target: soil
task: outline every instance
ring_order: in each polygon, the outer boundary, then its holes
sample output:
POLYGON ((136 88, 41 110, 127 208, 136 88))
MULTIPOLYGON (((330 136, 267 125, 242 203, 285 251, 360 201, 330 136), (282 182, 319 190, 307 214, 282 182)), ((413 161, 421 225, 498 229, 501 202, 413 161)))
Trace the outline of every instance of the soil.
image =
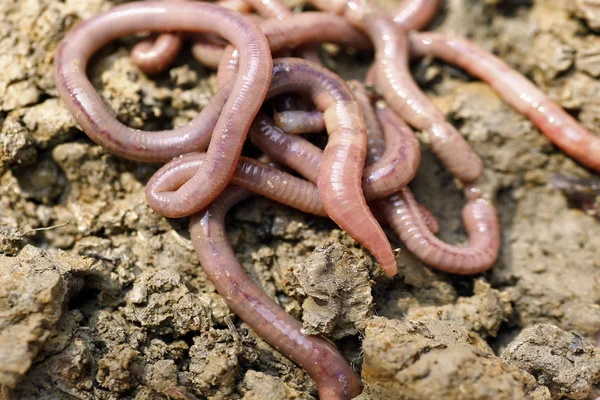
MULTIPOLYGON (((81 132, 57 96, 52 77, 53 52, 66 32, 78 22, 124 0, 0 0, 0 395, 7 399, 316 399, 316 386, 300 368, 273 349, 231 313, 202 270, 191 247, 186 220, 169 220, 158 216, 146 205, 143 186, 157 167, 122 160, 100 149, 81 132)), ((485 160, 487 189, 495 195, 501 221, 502 244, 500 257, 490 272, 476 277, 458 277, 436 272, 413 257, 389 231, 394 246, 401 248, 399 276, 386 279, 370 256, 330 221, 306 215, 259 198, 235 208, 228 221, 229 238, 246 272, 290 313, 303 321, 305 333, 321 333, 333 339, 363 379, 363 399, 594 399, 600 395, 600 349, 595 346, 600 328, 600 223, 590 208, 585 209, 552 185, 554 174, 593 180, 598 178, 555 148, 529 121, 503 102, 488 86, 443 63, 427 59, 414 65, 415 78, 485 160)), ((600 135, 600 9, 590 0, 447 0, 431 28, 467 36, 526 75, 593 132, 600 135)), ((138 38, 125 38, 100 52, 88 72, 93 83, 123 124, 149 130, 185 125, 209 100, 215 88, 215 75, 184 52, 171 70, 151 79, 132 66, 128 53, 138 38)), ((411 187, 440 220, 440 238, 458 244, 467 242, 460 215, 464 199, 452 177, 429 152, 424 138, 422 167, 411 187)), ((327 46, 323 54, 326 64, 348 79, 362 77, 372 57, 327 46)), ((385 0, 382 5, 393 8, 400 0, 385 0)))

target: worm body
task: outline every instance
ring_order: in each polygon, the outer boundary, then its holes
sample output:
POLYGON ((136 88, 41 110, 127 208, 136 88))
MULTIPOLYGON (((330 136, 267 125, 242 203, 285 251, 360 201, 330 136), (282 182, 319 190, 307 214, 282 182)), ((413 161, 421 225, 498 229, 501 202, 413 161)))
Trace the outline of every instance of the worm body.
POLYGON ((394 34, 395 26, 389 17, 376 14, 365 17, 365 28, 370 34, 374 41, 376 50, 375 79, 387 102, 399 116, 415 127, 426 132, 429 137, 433 152, 437 155, 452 174, 464 182, 473 182, 481 176, 483 168, 483 164, 458 131, 446 121, 445 117, 420 90, 412 78, 409 67, 409 54, 408 41, 405 33, 394 34))
MULTIPOLYGON (((394 22, 392 18, 366 0, 338 0, 331 2, 320 0, 311 2, 319 8, 342 14, 356 27, 364 31, 371 39, 375 48, 375 63, 373 69, 373 77, 390 107, 402 118, 415 128, 425 131, 428 135, 434 152, 451 172, 455 176, 464 182, 474 182, 481 176, 484 165, 457 130, 445 120, 443 113, 437 109, 414 82, 409 69, 409 49, 407 36, 394 22)), ((414 18, 421 15, 418 10, 413 13, 414 18)), ((421 7, 430 3, 420 2, 421 7)), ((410 20, 404 22, 409 25, 410 20)))
POLYGON ((404 0, 400 6, 393 12, 393 20, 396 25, 405 31, 420 30, 428 26, 435 15, 441 3, 441 0, 404 0))
MULTIPOLYGON (((224 189, 232 176, 250 125, 258 110, 268 88, 272 67, 272 61, 267 41, 259 28, 236 13, 215 5, 200 3, 165 3, 143 2, 123 5, 82 23, 72 30, 59 47, 56 64, 56 83, 62 99, 72 111, 83 130, 95 141, 113 153, 143 161, 155 161, 154 153, 147 150, 146 141, 151 134, 129 129, 114 120, 91 85, 85 74, 87 62, 93 53, 115 38, 136 32, 175 29, 219 34, 240 48, 240 61, 238 77, 217 121, 202 169, 176 192, 161 193, 159 202, 150 203, 151 208, 165 216, 178 217, 190 215, 204 208, 224 189), (152 155, 148 159, 144 157, 131 157, 136 148, 139 153, 152 155), (203 199, 199 203, 189 199, 203 199)), ((183 131, 192 136, 196 128, 187 126, 183 131)))
POLYGON ((313 133, 321 132, 325 130, 325 123, 322 112, 316 111, 307 111, 291 110, 289 111, 285 111, 279 112, 274 115, 274 121, 277 126, 286 132, 294 134, 313 133))
MULTIPOLYGON (((244 188, 254 193, 307 213, 322 216, 326 216, 317 188, 314 184, 284 172, 266 163, 245 157, 241 157, 230 184, 244 188)), ((165 191, 175 191, 192 177, 201 167, 206 157, 206 153, 189 153, 175 159, 161 168, 149 181, 146 188, 147 198, 152 198, 165 191)))
POLYGON ((317 384, 321 400, 341 400, 350 399, 361 393, 358 380, 347 362, 332 344, 321 337, 304 335, 301 331, 302 325, 287 313, 261 290, 244 272, 227 240, 224 226, 226 213, 233 205, 250 196, 244 189, 233 187, 226 190, 217 200, 201 213, 192 218, 190 229, 191 237, 200 262, 217 291, 222 295, 228 306, 258 334, 278 350, 302 367, 317 384))
MULTIPOLYGON (((161 33, 156 39, 152 38, 145 39, 134 46, 131 55, 133 63, 144 72, 151 75, 162 72, 172 65, 179 53, 183 44, 183 38, 181 33, 161 33)), ((219 5, 236 11, 242 13, 250 11, 249 4, 244 0, 223 0, 216 3, 219 5)), ((208 58, 208 61, 215 61, 208 58)))
POLYGON ((361 185, 362 174, 366 156, 366 126, 359 107, 347 85, 333 73, 312 63, 295 59, 280 59, 275 63, 272 83, 269 92, 269 98, 287 92, 298 93, 312 99, 317 109, 323 112, 329 140, 323 153, 323 157, 318 169, 317 184, 324 207, 329 217, 372 253, 387 274, 394 275, 397 271, 396 259, 384 232, 373 216, 367 205, 361 185))
POLYGON ((600 137, 591 133, 560 107, 556 104, 526 78, 511 68, 505 63, 493 55, 481 49, 468 40, 450 35, 439 33, 415 33, 410 35, 411 51, 416 58, 430 55, 460 67, 469 73, 491 85, 499 94, 506 101, 531 120, 551 141, 568 154, 586 166, 600 173, 600 137))
POLYGON ((463 210, 462 215, 469 238, 469 243, 467 247, 462 248, 445 243, 434 235, 417 202, 408 188, 403 188, 400 192, 381 201, 381 208, 386 216, 388 222, 409 250, 425 263, 439 270, 450 273, 465 275, 481 273, 490 268, 497 258, 500 244, 499 224, 495 208, 489 201, 479 198, 469 199, 463 210))
POLYGON ((152 75, 157 74, 167 69, 174 62, 180 51, 183 43, 181 35, 177 33, 171 34, 166 33, 159 35, 156 39, 150 38, 143 40, 135 45, 131 53, 132 63, 147 74, 152 75))

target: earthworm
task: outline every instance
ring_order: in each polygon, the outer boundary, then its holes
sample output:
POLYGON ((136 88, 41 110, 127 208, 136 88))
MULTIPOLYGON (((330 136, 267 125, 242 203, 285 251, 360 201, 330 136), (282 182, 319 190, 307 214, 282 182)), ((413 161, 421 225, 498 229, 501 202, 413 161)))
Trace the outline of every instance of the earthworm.
POLYGON ((530 81, 498 58, 480 48, 468 40, 448 34, 438 33, 414 33, 409 36, 412 55, 416 57, 431 55, 446 62, 459 66, 470 74, 486 82, 506 101, 531 120, 549 140, 565 152, 584 165, 600 173, 600 137, 593 134, 586 129, 575 119, 553 101, 530 81))
MULTIPOLYGON (((249 128, 266 94, 270 81, 272 61, 267 40, 257 26, 238 14, 222 7, 205 3, 166 3, 145 2, 122 5, 81 23, 70 32, 60 45, 55 62, 57 87, 62 98, 82 129, 98 144, 115 154, 140 161, 156 161, 160 158, 156 153, 164 152, 165 147, 173 152, 172 140, 184 141, 192 137, 197 130, 195 126, 187 126, 179 130, 181 137, 172 138, 173 132, 148 133, 127 128, 114 119, 104 105, 85 74, 87 63, 92 54, 115 38, 141 31, 155 31, 174 30, 215 33, 228 40, 240 49, 240 71, 216 124, 202 169, 191 179, 175 192, 161 193, 160 200, 149 205, 163 216, 180 217, 190 215, 204 208, 225 188, 233 173, 249 128), (148 150, 148 138, 154 135, 168 137, 167 142, 153 141, 157 148, 148 150)), ((186 153, 182 149, 178 149, 179 154, 186 153)))
MULTIPOLYGON (((131 60, 134 65, 149 75, 157 74, 165 70, 174 62, 178 55, 183 44, 183 39, 181 33, 162 33, 156 38, 147 38, 136 44, 131 52, 131 60)), ((216 3, 223 7, 242 13, 250 11, 250 7, 246 0, 222 0, 216 3)))
MULTIPOLYGON (((381 118, 384 128, 389 135, 389 146, 385 148, 384 154, 378 156, 378 161, 366 166, 363 172, 362 187, 367 200, 373 200, 389 195, 408 183, 414 176, 420 160, 419 143, 410 129, 386 107, 377 110, 377 115, 381 118)), ((288 134, 273 124, 272 120, 264 114, 259 114, 249 134, 249 139, 272 159, 285 165, 299 173, 311 182, 317 182, 318 168, 323 156, 320 148, 300 136, 288 134)))
MULTIPOLYGON (((317 187, 312 183, 289 174, 260 161, 241 156, 230 184, 238 186, 280 203, 310 214, 321 216, 326 216, 317 187)), ((146 188, 146 198, 152 198, 165 191, 174 191, 191 178, 201 167, 206 157, 206 153, 189 153, 173 160, 165 165, 154 174, 148 182, 146 188)))
MULTIPOLYGON (((148 38, 137 43, 134 47, 131 53, 132 63, 147 74, 151 75, 159 73, 163 71, 174 62, 180 51, 182 46, 183 40, 181 33, 162 33, 156 38, 148 38)), ((217 4, 241 13, 248 12, 250 8, 246 0, 220 0, 217 4)))
POLYGON ((358 379, 345 359, 330 342, 320 336, 307 336, 302 333, 302 324, 288 314, 268 296, 245 274, 234 253, 227 239, 225 229, 225 215, 232 206, 249 197, 249 191, 235 187, 230 187, 223 192, 221 196, 206 209, 192 218, 190 226, 191 238, 199 260, 208 277, 218 291, 223 297, 229 308, 244 321, 259 335, 287 357, 301 366, 311 377, 316 382, 320 399, 325 400, 351 399, 361 393, 358 379))
MULTIPOLYGON (((375 206, 384 214, 386 222, 390 224, 405 245, 415 256, 434 268, 447 272, 463 274, 473 274, 482 272, 491 267, 497 258, 500 244, 499 224, 495 208, 492 203, 484 199, 477 187, 473 185, 466 185, 465 191, 468 201, 463 210, 463 218, 469 238, 469 246, 462 248, 445 243, 435 236, 439 229, 439 225, 434 215, 425 207, 417 202, 409 188, 405 187, 387 198, 375 202, 375 206)), ((392 149, 392 154, 406 154, 405 158, 400 166, 404 165, 412 180, 420 160, 419 142, 408 127, 402 128, 403 122, 388 108, 382 102, 378 102, 377 119, 368 111, 370 104, 363 84, 353 84, 355 97, 363 99, 361 106, 368 122, 370 139, 376 144, 373 148, 371 161, 377 160, 372 166, 386 159, 385 155, 392 149), (385 139, 385 151, 381 143, 382 135, 385 139), (395 127, 398 131, 397 135, 389 127, 395 127), (407 160, 415 160, 412 164, 407 160)))
MULTIPOLYGON (((264 17, 268 19, 272 19, 278 21, 286 20, 294 15, 291 10, 286 7, 281 0, 244 0, 264 17)), ((223 55, 225 50, 225 46, 219 47, 212 45, 201 38, 196 40, 192 47, 192 53, 197 60, 210 68, 218 68, 218 61, 223 55)), ((315 49, 308 47, 302 47, 297 50, 300 57, 316 63, 320 63, 320 59, 315 49)))
POLYGON ((497 258, 500 244, 499 224, 495 208, 491 202, 476 196, 467 196, 468 200, 463 209, 462 216, 469 238, 469 246, 464 248, 447 244, 435 236, 422 216, 422 212, 411 191, 407 188, 403 188, 397 193, 381 201, 381 210, 386 216, 388 222, 409 250, 418 258, 428 265, 445 272, 464 275, 475 274, 483 272, 491 267, 497 258))
POLYGON ((431 21, 435 15, 441 3, 441 0, 404 0, 402 4, 393 13, 393 20, 396 25, 405 31, 420 30, 426 27, 431 21))
POLYGON ((430 140, 432 149, 454 176, 464 182, 473 182, 481 176, 483 169, 481 160, 455 128, 447 122, 444 115, 422 92, 413 79, 409 67, 409 49, 407 35, 396 26, 392 18, 366 0, 339 0, 332 2, 321 0, 312 0, 311 3, 320 8, 343 14, 353 25, 367 33, 373 42, 375 49, 375 80, 388 104, 400 117, 416 128, 426 132, 430 140))
POLYGON ((366 165, 371 165, 381 159, 382 155, 386 148, 385 136, 381 128, 381 124, 377 117, 370 95, 367 91, 365 84, 355 80, 351 80, 349 84, 358 103, 359 104, 367 126, 367 135, 368 147, 366 165))
MULTIPOLYGON (((439 270, 461 274, 473 274, 482 272, 491 267, 497 258, 500 244, 499 224, 495 208, 492 203, 484 199, 477 187, 473 185, 466 185, 465 191, 468 201, 463 210, 463 219, 469 238, 469 246, 462 248, 445 243, 435 236, 439 229, 439 225, 434 215, 425 207, 417 202, 407 186, 387 198, 375 202, 375 206, 384 214, 385 218, 409 250, 418 258, 427 264, 439 270)), ((371 121, 370 136, 377 140, 383 135, 385 139, 385 150, 379 145, 374 147, 372 160, 377 160, 373 166, 385 159, 385 154, 394 149, 391 154, 406 154, 403 164, 412 178, 418 167, 419 161, 411 163, 406 160, 421 159, 418 141, 408 127, 402 128, 403 122, 388 108, 383 107, 380 101, 377 113, 381 125, 371 121), (399 134, 394 134, 390 127, 398 129, 399 134), (397 150, 400 145, 402 150, 397 150)), ((359 85, 355 85, 355 96, 361 93, 366 95, 359 85)), ((369 103, 363 103, 364 108, 369 103)))
POLYGON ((159 35, 157 38, 149 37, 137 43, 133 48, 131 52, 131 62, 148 75, 155 75, 167 69, 175 60, 180 52, 183 42, 181 33, 165 33, 159 35))
POLYGON ((312 63, 298 59, 278 59, 274 66, 273 78, 269 90, 268 98, 287 92, 297 93, 311 99, 317 108, 324 114, 326 127, 329 137, 317 175, 317 184, 323 205, 329 217, 373 254, 388 275, 394 275, 397 271, 396 259, 384 232, 373 216, 367 205, 361 185, 361 179, 366 156, 366 126, 358 105, 351 91, 344 81, 332 72, 312 63))
MULTIPOLYGON (((276 53, 282 50, 299 47, 305 45, 327 42, 335 43, 347 47, 355 47, 359 49, 368 49, 372 47, 368 38, 350 24, 343 18, 339 16, 321 12, 305 12, 294 14, 284 20, 269 19, 263 22, 260 26, 269 42, 272 53, 276 53)), ((220 63, 217 76, 219 83, 226 83, 237 73, 238 65, 238 54, 234 46, 228 46, 220 63)))
POLYGON ((429 138, 433 152, 438 156, 453 175, 464 182, 473 182, 481 176, 483 168, 482 162, 458 131, 446 121, 444 114, 438 110, 422 92, 415 83, 409 70, 408 43, 406 35, 402 33, 397 33, 395 26, 389 17, 376 15, 365 18, 365 27, 370 32, 376 48, 375 74, 376 82, 388 104, 404 119, 413 126, 426 132, 429 138))

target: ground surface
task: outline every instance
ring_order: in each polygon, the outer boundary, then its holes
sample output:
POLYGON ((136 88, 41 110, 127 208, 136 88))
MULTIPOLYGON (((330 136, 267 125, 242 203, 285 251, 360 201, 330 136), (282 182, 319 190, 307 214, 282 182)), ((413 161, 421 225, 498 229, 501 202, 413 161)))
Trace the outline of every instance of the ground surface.
MULTIPOLYGON (((5 399, 192 399, 313 399, 316 395, 315 386, 301 369, 273 350, 231 314, 198 265, 188 238, 185 221, 168 221, 154 214, 145 203, 144 186, 154 167, 124 161, 102 151, 81 133, 56 95, 52 75, 53 52, 66 31, 79 21, 122 1, 93 0, 0 0, 0 355, 0 381, 5 399)), ((555 149, 529 122, 506 105, 484 84, 470 80, 462 72, 429 59, 415 65, 415 74, 422 85, 484 159, 489 187, 496 191, 502 227, 502 254, 491 272, 477 278, 458 278, 430 270, 404 250, 400 256, 400 275, 391 281, 378 273, 370 257, 330 223, 257 199, 234 210, 229 221, 230 238, 247 272, 296 317, 303 318, 307 332, 330 335, 362 376, 365 389, 361 399, 559 399, 593 399, 600 394, 600 351, 591 344, 600 328, 600 222, 578 209, 549 184, 553 172, 587 178, 591 174, 555 149)), ((600 11, 592 0, 447 0, 433 28, 467 36, 526 74, 596 134, 600 133, 600 37, 600 11)), ((183 56, 173 69, 153 80, 134 69, 127 54, 135 38, 112 45, 95 59, 89 76, 123 123, 148 130, 186 124, 210 98, 215 82, 210 72, 183 56)), ((463 200, 451 177, 428 151, 424 142, 424 160, 413 187, 417 195, 440 218, 442 238, 455 244, 466 240, 460 217, 463 200)), ((326 63, 347 78, 362 76, 370 56, 328 52, 326 63)))

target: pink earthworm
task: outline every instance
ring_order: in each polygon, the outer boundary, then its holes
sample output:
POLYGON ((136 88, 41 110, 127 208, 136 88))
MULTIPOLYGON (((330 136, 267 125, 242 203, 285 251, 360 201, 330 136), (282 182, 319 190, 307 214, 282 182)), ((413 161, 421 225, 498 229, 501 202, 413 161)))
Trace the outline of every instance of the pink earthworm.
MULTIPOLYGON (((477 186, 466 186, 465 193, 468 201, 463 210, 463 218, 469 238, 469 246, 459 247, 445 243, 434 235, 440 230, 437 220, 429 210, 416 201, 410 189, 406 187, 386 198, 375 202, 374 206, 384 214, 386 223, 389 223, 409 250, 428 265, 445 272, 460 274, 474 274, 483 272, 491 267, 497 258, 500 244, 499 224, 496 210, 491 202, 483 198, 477 186)), ((371 121, 370 137, 379 138, 385 133, 386 147, 376 146, 372 160, 376 163, 386 158, 384 154, 392 149, 392 153, 413 153, 413 158, 419 159, 419 147, 418 142, 410 130, 400 130, 399 134, 394 133, 391 127, 397 127, 397 121, 384 119, 386 115, 398 119, 391 110, 380 105, 377 110, 378 117, 383 128, 383 133, 375 121, 371 121), (400 143, 403 147, 403 151, 396 150, 400 143), (387 110, 387 115, 381 112, 387 110)), ((405 163, 406 169, 411 170, 413 177, 419 162, 413 164, 405 163)), ((298 172, 304 175, 310 167, 306 162, 298 172)), ((361 92, 359 85, 354 84, 356 98, 361 92)), ((365 109, 369 104, 363 100, 363 114, 370 115, 365 109)), ((289 157, 285 151, 278 154, 289 157)), ((366 101, 366 93, 362 90, 363 98, 366 101)), ((315 174, 309 170, 308 176, 315 174)), ((287 160, 281 160, 285 165, 287 160)))
MULTIPOLYGON (((438 221, 428 209, 416 201, 410 189, 406 187, 386 198, 375 202, 374 206, 383 213, 385 222, 389 223, 405 245, 415 256, 434 268, 447 272, 462 274, 473 274, 482 272, 491 267, 497 258, 500 244, 499 224, 495 208, 492 203, 485 199, 476 186, 468 185, 465 190, 468 201, 463 210, 463 218, 469 238, 469 246, 462 248, 445 243, 435 236, 439 229, 438 221)), ((385 159, 388 152, 395 154, 407 154, 402 163, 409 172, 412 180, 420 160, 420 153, 418 141, 408 127, 402 128, 403 122, 389 109, 378 103, 377 114, 380 126, 375 119, 369 124, 371 127, 369 135, 375 140, 385 136, 385 151, 378 140, 373 148, 372 161, 376 160, 373 166, 385 159), (400 134, 394 134, 390 127, 398 129, 400 134), (411 164, 408 160, 418 160, 411 164)), ((365 110, 368 105, 367 94, 361 86, 355 84, 355 97, 362 97, 363 112, 369 119, 374 118, 365 110)))
POLYGON ((389 223, 409 250, 418 258, 430 266, 442 271, 455 274, 468 275, 484 272, 492 266, 497 258, 500 244, 499 224, 496 210, 491 202, 477 195, 471 194, 479 191, 470 189, 465 190, 468 200, 463 209, 462 216, 469 238, 469 245, 463 248, 451 245, 442 241, 433 234, 410 190, 406 187, 402 189, 396 194, 380 201, 380 208, 385 215, 389 223))
MULTIPOLYGON (((116 121, 106 108, 85 74, 87 63, 92 54, 115 38, 141 31, 152 31, 177 30, 215 33, 225 38, 240 49, 240 71, 216 124, 202 169, 176 192, 161 193, 160 200, 150 204, 153 209, 167 217, 181 217, 190 215, 206 207, 226 187, 234 172, 249 128, 266 94, 270 81, 272 61, 267 40, 260 29, 239 14, 216 5, 189 2, 173 3, 142 2, 122 5, 81 23, 70 32, 60 45, 55 62, 57 88, 61 97, 83 130, 97 143, 112 153, 141 161, 157 161, 158 155, 173 139, 172 132, 149 133, 128 128, 116 121), (167 142, 153 141, 157 148, 149 150, 147 144, 153 135, 168 137, 167 142)), ((175 140, 185 141, 196 132, 196 126, 187 126, 181 129, 182 137, 175 140)), ((187 152, 179 148, 179 154, 187 152)))
MULTIPOLYGON (((315 183, 303 180, 280 170, 271 165, 272 163, 241 157, 233 177, 230 183, 277 202, 304 212, 318 216, 326 216, 318 191, 315 183)), ((175 190, 192 177, 201 166, 205 158, 205 153, 189 153, 175 159, 161 167, 151 178, 148 182, 146 188, 147 197, 152 197, 158 192, 175 190)), ((419 210, 428 228, 434 233, 439 232, 439 223, 433 214, 424 206, 419 203, 419 210)))
POLYGON ((433 152, 439 157, 452 174, 462 181, 468 183, 476 181, 482 175, 483 165, 480 159, 457 130, 447 122, 444 115, 422 92, 413 79, 409 67, 409 49, 407 36, 394 22, 391 17, 365 0, 339 0, 331 2, 323 0, 311 0, 313 4, 319 8, 343 14, 353 25, 366 32, 373 42, 375 49, 375 80, 388 104, 400 117, 416 128, 426 132, 430 140, 433 152))
POLYGON ((435 15, 441 4, 441 0, 404 0, 402 4, 393 13, 393 20, 396 25, 405 31, 420 30, 428 26, 435 15))
POLYGON ((386 143, 385 136, 381 128, 381 124, 376 114, 371 97, 364 84, 355 80, 349 81, 355 97, 360 106, 367 125, 367 130, 368 148, 366 165, 371 165, 381 159, 382 155, 386 148, 386 143))
MULTIPOLYGON (((273 18, 277 20, 286 20, 294 14, 281 0, 245 0, 257 11, 266 18, 273 18)), ((303 47, 298 50, 300 57, 312 62, 320 64, 320 59, 315 49, 308 47, 303 47)))
POLYGON ((448 34, 438 33, 414 33, 409 36, 411 49, 413 57, 422 57, 426 55, 431 55, 462 68, 470 74, 486 82, 506 101, 531 120, 550 141, 579 162, 595 171, 600 173, 600 137, 590 132, 526 78, 495 56, 483 50, 468 40, 448 34))
MULTIPOLYGON (((386 134, 390 136, 389 143, 383 154, 378 157, 378 161, 366 166, 363 172, 362 181, 363 191, 367 200, 372 200, 384 197, 396 191, 410 182, 414 176, 420 160, 419 144, 412 131, 387 108, 377 109, 377 114, 382 120, 386 134)), ((288 134, 276 126, 270 118, 263 114, 259 114, 249 134, 250 140, 273 160, 281 163, 297 172, 313 183, 317 181, 318 169, 323 157, 321 149, 298 135, 288 134)))
POLYGON ((397 263, 393 252, 384 232, 373 216, 367 205, 361 185, 361 179, 366 156, 366 126, 358 105, 349 87, 335 74, 315 64, 298 59, 278 59, 273 68, 273 77, 267 98, 290 92, 300 94, 312 100, 318 110, 324 113, 329 139, 324 151, 322 160, 318 168, 317 184, 324 207, 329 217, 373 254, 388 276, 397 273, 397 263))
MULTIPOLYGON (((305 45, 327 42, 335 43, 347 47, 355 47, 359 49, 368 49, 372 47, 368 38, 350 24, 343 17, 321 12, 305 12, 294 14, 284 20, 269 19, 259 25, 270 43, 272 53, 291 48, 296 48, 305 45)), ((217 78, 220 84, 227 82, 237 73, 239 56, 234 46, 228 46, 219 66, 217 78)))
MULTIPOLYGON (((294 15, 290 9, 284 5, 281 0, 244 0, 253 8, 266 18, 280 21, 288 19, 294 15)), ((218 61, 223 56, 225 49, 225 45, 220 49, 200 38, 200 40, 195 42, 192 47, 192 52, 194 56, 198 61, 211 68, 218 68, 218 61)), ((309 47, 301 47, 298 51, 301 57, 313 62, 320 63, 320 58, 314 49, 309 47)))
POLYGON ((208 277, 232 311, 248 324, 253 330, 287 357, 301 366, 311 377, 316 382, 321 400, 344 400, 356 397, 360 392, 359 381, 348 363, 332 343, 319 336, 308 336, 302 333, 302 324, 288 314, 268 296, 245 274, 228 241, 225 230, 225 215, 232 206, 250 196, 248 191, 234 186, 229 188, 212 204, 205 210, 192 218, 190 226, 191 238, 199 260, 208 277))
MULTIPOLYGON (((316 185, 312 183, 284 172, 266 163, 241 156, 230 184, 241 187, 267 198, 307 213, 320 216, 326 216, 316 185)), ((175 191, 192 177, 201 167, 206 157, 206 153, 189 153, 173 160, 165 165, 154 174, 147 184, 146 189, 147 198, 152 198, 165 191, 175 191)))
MULTIPOLYGON (((162 33, 156 38, 148 38, 136 44, 133 49, 131 55, 132 63, 147 74, 151 75, 159 73, 165 70, 174 62, 180 51, 183 43, 183 39, 181 33, 162 33)), ((247 12, 251 9, 245 0, 220 0, 217 4, 241 13, 247 12)))

